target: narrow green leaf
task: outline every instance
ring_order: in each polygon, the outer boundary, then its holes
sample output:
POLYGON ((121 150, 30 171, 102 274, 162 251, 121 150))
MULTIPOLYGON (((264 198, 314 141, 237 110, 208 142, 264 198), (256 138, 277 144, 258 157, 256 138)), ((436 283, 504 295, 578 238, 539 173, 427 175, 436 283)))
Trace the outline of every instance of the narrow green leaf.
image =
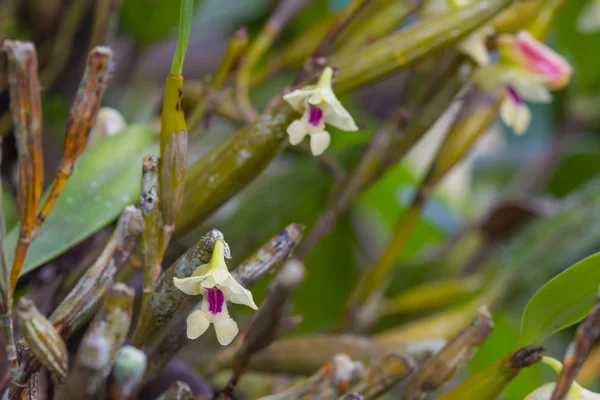
POLYGON ((553 334, 583 319, 590 311, 595 301, 600 283, 600 252, 575 264, 548 282, 534 294, 525 309, 521 325, 519 344, 523 345, 538 344, 553 334))
POLYGON ((180 0, 179 34, 170 74, 178 76, 181 75, 183 64, 187 50, 193 17, 193 12, 194 0, 180 0))
MULTIPOLYGON (((136 202, 139 195, 141 174, 141 160, 144 155, 158 152, 158 146, 153 144, 154 133, 143 125, 132 125, 117 135, 107 138, 95 147, 82 155, 56 204, 29 249, 21 274, 26 273, 66 251, 115 219, 125 206, 136 202)), ((11 265, 15 246, 19 233, 17 226, 9 232, 7 239, 7 259, 11 265)))

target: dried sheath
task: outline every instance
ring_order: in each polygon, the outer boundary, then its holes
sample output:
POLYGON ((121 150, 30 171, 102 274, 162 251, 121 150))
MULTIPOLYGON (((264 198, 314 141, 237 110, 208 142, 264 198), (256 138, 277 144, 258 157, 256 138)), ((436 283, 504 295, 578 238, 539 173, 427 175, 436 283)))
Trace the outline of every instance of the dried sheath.
POLYGON ((144 295, 150 293, 160 273, 160 264, 158 258, 159 232, 158 193, 158 161, 156 157, 152 156, 147 156, 143 159, 140 204, 145 228, 141 236, 140 245, 143 264, 144 295))
POLYGON ((60 334, 46 317, 38 311, 31 299, 24 297, 19 302, 17 312, 19 319, 19 324, 25 340, 38 359, 52 374, 55 379, 59 382, 66 378, 68 370, 68 354, 66 346, 60 334))
POLYGON ((180 207, 183 197, 184 180, 187 167, 187 129, 182 104, 183 77, 169 74, 166 81, 161 118, 160 149, 160 207, 163 219, 163 227, 159 257, 160 261, 170 240, 175 224, 175 218, 180 207))
POLYGON ((74 100, 71 106, 67 123, 65 135, 64 153, 49 195, 37 217, 36 226, 37 232, 57 200, 73 170, 74 165, 86 147, 91 129, 94 125, 103 95, 108 74, 109 66, 113 52, 108 47, 96 47, 89 53, 85 71, 74 100))
POLYGON ((20 225, 19 239, 17 243, 10 280, 10 293, 14 289, 33 233, 37 211, 41 200, 43 189, 43 173, 42 128, 40 86, 38 79, 38 68, 37 55, 33 44, 29 42, 24 42, 4 40, 4 48, 8 56, 8 78, 10 93, 10 106, 18 152, 19 179, 17 200, 20 225))
MULTIPOLYGON (((102 297, 108 288, 112 285, 115 272, 126 262, 134 249, 138 238, 143 228, 143 223, 140 211, 133 206, 128 206, 122 212, 115 231, 97 261, 82 277, 68 295, 55 310, 49 319, 64 338, 68 338, 88 320, 96 309, 102 297)), ((31 351, 23 339, 18 344, 19 353, 23 366, 23 372, 18 383, 24 384, 34 372, 38 370, 40 366, 36 358, 32 356, 31 351)), ((10 399, 18 399, 21 387, 13 384, 10 393, 10 399)))
POLYGON ((58 390, 58 399, 104 398, 105 383, 117 356, 119 350, 125 341, 131 321, 134 291, 122 283, 116 283, 107 293, 105 303, 88 329, 77 352, 73 370, 63 387, 58 390))
POLYGON ((103 252, 94 265, 84 274, 75 287, 51 315, 50 319, 59 331, 66 337, 81 326, 93 313, 105 292, 112 284, 114 275, 118 269, 125 263, 135 248, 140 234, 143 229, 143 223, 140 211, 133 206, 127 206, 122 213, 114 232, 103 252))

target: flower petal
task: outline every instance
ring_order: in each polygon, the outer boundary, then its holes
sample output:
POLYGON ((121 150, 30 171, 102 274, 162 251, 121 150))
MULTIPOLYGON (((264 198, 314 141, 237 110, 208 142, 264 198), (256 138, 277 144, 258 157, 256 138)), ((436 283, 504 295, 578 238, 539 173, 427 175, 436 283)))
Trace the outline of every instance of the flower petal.
POLYGON ((206 279, 203 275, 198 277, 193 277, 181 279, 174 277, 173 280, 174 286, 186 294, 191 295, 197 295, 201 294, 201 286, 203 282, 206 279))
POLYGON ((233 303, 245 305, 255 310, 259 309, 258 308, 253 299, 252 293, 239 284, 233 277, 230 277, 225 286, 218 287, 223 291, 227 300, 233 303))
POLYGON ((550 399, 556 385, 555 383, 547 383, 538 388, 528 395, 527 396, 524 400, 548 400, 550 399))
POLYGON ((310 144, 312 155, 317 156, 323 154, 325 150, 326 150, 330 143, 330 136, 328 132, 324 131, 322 132, 314 133, 310 135, 310 144))
POLYGON ((292 122, 287 128, 287 132, 289 137, 289 141, 291 145, 296 145, 300 143, 304 138, 307 135, 308 131, 306 124, 302 120, 298 119, 292 122))
POLYGON ((309 97, 319 90, 316 87, 311 85, 312 86, 307 86, 301 89, 295 90, 283 96, 283 99, 291 105, 295 109, 301 112, 307 102, 309 97))
POLYGON ((482 28, 474 32, 465 39, 459 42, 457 46, 458 50, 470 57, 479 65, 487 65, 490 61, 488 50, 486 44, 486 40, 488 36, 494 33, 494 30, 491 26, 487 25, 482 28))
POLYGON ((187 324, 187 337, 192 340, 197 338, 203 334, 209 327, 210 323, 204 312, 200 310, 196 310, 189 315, 186 322, 187 324))
POLYGON ((523 135, 527 130, 530 124, 531 120, 531 113, 527 105, 522 103, 516 107, 516 110, 513 123, 513 129, 516 135, 523 135))
POLYGON ((237 335, 239 331, 237 324, 233 319, 229 318, 225 318, 218 320, 213 323, 218 341, 222 346, 226 346, 230 344, 237 335))
POLYGON ((552 99, 552 95, 547 87, 543 84, 533 81, 519 80, 515 80, 512 84, 516 90, 519 94, 521 98, 534 102, 539 103, 549 103, 552 99))

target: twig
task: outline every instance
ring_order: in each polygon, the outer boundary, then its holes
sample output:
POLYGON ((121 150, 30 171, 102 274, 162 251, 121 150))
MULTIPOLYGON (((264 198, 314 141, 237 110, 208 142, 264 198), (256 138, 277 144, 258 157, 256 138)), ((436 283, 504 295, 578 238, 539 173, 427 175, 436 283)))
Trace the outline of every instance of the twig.
POLYGON ((10 278, 2 285, 7 290, 3 293, 2 306, 2 314, 0 318, 12 379, 19 379, 20 369, 15 347, 11 316, 13 292, 30 242, 35 222, 35 217, 42 195, 43 183, 42 125, 40 91, 38 77, 38 66, 36 50, 32 43, 4 40, 4 49, 8 56, 8 77, 10 93, 10 106, 17 144, 19 173, 18 196, 17 200, 20 225, 19 237, 17 243, 10 278))
POLYGON ((351 298, 348 305, 348 317, 350 321, 355 320, 349 324, 360 329, 364 329, 375 321, 376 317, 369 311, 374 308, 373 302, 379 301, 376 297, 380 292, 388 274, 420 219, 423 207, 433 189, 472 147, 477 140, 495 120, 500 103, 499 97, 473 87, 470 92, 464 97, 460 110, 439 149, 425 177, 417 189, 409 206, 401 217, 392 236, 385 249, 372 267, 366 270, 351 298))
POLYGON ((403 391, 402 400, 417 400, 422 398, 425 393, 434 391, 441 387, 441 385, 448 381, 467 364, 478 349, 491 333, 493 328, 493 323, 491 317, 486 308, 482 308, 472 324, 466 328, 453 339, 437 354, 430 359, 415 373, 406 386, 403 391))
POLYGON ((417 366, 417 362, 411 357, 404 354, 394 352, 387 355, 369 367, 368 374, 365 380, 350 389, 360 394, 364 400, 370 400, 378 398, 386 392, 393 386, 399 383, 404 379, 411 375, 417 366))
POLYGON ((210 85, 210 88, 203 94, 194 107, 187 121, 189 131, 192 133, 199 123, 214 106, 217 96, 216 92, 221 90, 234 66, 238 61, 246 49, 248 42, 247 28, 243 27, 234 32, 230 41, 224 57, 223 58, 210 85))
POLYGON ((276 394, 264 397, 260 400, 287 400, 300 399, 304 400, 315 399, 326 399, 331 400, 336 399, 345 392, 364 375, 364 367, 362 363, 358 362, 354 362, 351 358, 344 354, 336 354, 328 363, 324 365, 312 376, 306 380, 297 384, 281 393, 276 394))
POLYGON ((64 16, 60 21, 57 32, 49 46, 44 46, 40 49, 40 53, 42 60, 48 60, 48 62, 42 69, 40 75, 41 84, 46 88, 50 87, 68 63, 76 33, 91 5, 91 0, 78 0, 70 3, 68 7, 63 14, 64 16))
POLYGON ((94 17, 92 28, 92 33, 90 41, 90 47, 108 44, 111 40, 113 35, 116 31, 122 0, 108 0, 104 1, 95 2, 94 17))
POLYGON ((96 47, 89 54, 86 69, 75 98, 71 106, 67 123, 65 135, 64 153, 50 192, 41 210, 37 216, 32 238, 36 236, 63 189, 74 168, 76 162, 86 147, 90 132, 94 125, 103 95, 108 75, 108 71, 113 51, 105 47, 96 47))
POLYGON ((371 0, 351 0, 337 16, 335 21, 332 26, 326 34, 321 40, 319 44, 312 54, 305 62, 303 68, 298 75, 291 87, 295 87, 307 77, 314 73, 316 67, 320 64, 318 61, 340 33, 360 12, 365 6, 369 4, 371 0))
MULTIPOLYGON (((64 338, 68 338, 92 316, 106 291, 112 284, 115 273, 127 260, 135 248, 137 240, 143 229, 143 221, 140 212, 133 206, 128 206, 122 212, 114 232, 97 261, 86 272, 80 279, 77 284, 51 315, 49 319, 64 338)), ((23 372, 17 381, 12 383, 9 393, 9 399, 18 400, 24 383, 40 368, 39 361, 32 355, 31 351, 24 340, 20 340, 18 344, 20 358, 23 365, 23 372)))
POLYGON ((292 18, 307 4, 312 0, 284 0, 279 3, 277 8, 270 17, 257 37, 252 42, 245 56, 241 58, 238 72, 236 78, 236 100, 241 113, 245 116, 246 119, 253 122, 257 121, 259 116, 251 103, 249 95, 249 90, 251 85, 252 73, 255 67, 270 47, 281 31, 289 21, 292 18))
POLYGON ((563 362, 563 367, 558 377, 556 386, 552 395, 551 400, 562 400, 566 398, 573 383, 580 369, 590 352, 596 340, 600 334, 600 293, 596 303, 586 319, 578 328, 576 332, 574 341, 569 344, 563 362))
POLYGON ((253 318, 245 334, 241 345, 238 349, 235 356, 232 376, 224 391, 226 394, 231 395, 244 372, 252 355, 257 352, 270 345, 277 335, 287 303, 297 286, 301 283, 304 278, 304 267, 298 260, 289 260, 282 268, 275 280, 271 285, 267 296, 259 308, 259 310, 253 318))
POLYGON ((161 272, 161 265, 158 257, 159 235, 159 224, 158 193, 159 189, 158 174, 158 161, 157 157, 151 156, 147 156, 143 159, 142 168, 142 175, 140 201, 140 207, 145 227, 140 240, 140 247, 142 259, 144 288, 142 304, 146 302, 148 296, 151 292, 161 272))

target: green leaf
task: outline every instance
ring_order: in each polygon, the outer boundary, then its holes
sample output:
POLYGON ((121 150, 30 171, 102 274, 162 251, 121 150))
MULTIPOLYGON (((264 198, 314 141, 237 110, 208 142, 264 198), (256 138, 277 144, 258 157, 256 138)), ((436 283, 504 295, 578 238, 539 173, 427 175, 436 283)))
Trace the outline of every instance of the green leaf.
MULTIPOLYGON (((74 173, 69 179, 61 195, 29 249, 21 274, 29 272, 66 251, 115 219, 125 206, 136 202, 139 195, 141 172, 141 161, 143 156, 150 153, 157 153, 157 145, 153 144, 154 134, 149 128, 141 125, 131 125, 120 133, 104 140, 91 150, 85 152, 76 165, 74 173)), ((19 230, 16 226, 9 232, 6 245, 8 261, 11 265, 19 230)))
POLYGON ((574 324, 584 318, 589 312, 595 302, 600 282, 600 252, 575 264, 548 282, 536 292, 527 305, 522 319, 519 346, 538 344, 556 332, 574 324))

